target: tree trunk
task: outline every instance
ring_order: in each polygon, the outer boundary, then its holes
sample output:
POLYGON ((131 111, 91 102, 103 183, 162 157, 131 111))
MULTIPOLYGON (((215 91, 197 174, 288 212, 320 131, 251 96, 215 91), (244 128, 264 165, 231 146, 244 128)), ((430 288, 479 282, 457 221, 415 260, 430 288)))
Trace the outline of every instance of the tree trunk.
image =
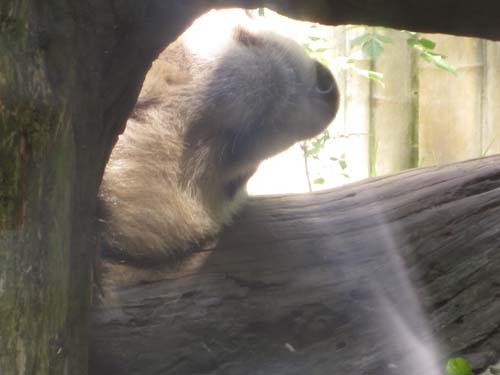
POLYGON ((334 190, 309 195, 279 196, 252 199, 235 224, 223 233, 216 248, 199 252, 183 264, 154 270, 138 269, 126 264, 105 263, 103 302, 94 308, 91 329, 93 375, 206 374, 250 375, 305 374, 443 374, 445 359, 458 354, 466 356, 475 369, 483 368, 497 359, 500 352, 500 156, 447 166, 411 171, 392 176, 373 179, 334 190))
MULTIPOLYGON (((400 29, 434 33, 445 33, 457 35, 471 36, 499 40, 500 26, 495 20, 490 13, 499 4, 494 0, 484 0, 480 2, 475 2, 468 0, 411 0, 407 1, 391 0, 318 0, 314 1, 292 0, 263 0, 264 5, 279 12, 295 18, 335 25, 346 24, 355 24, 390 27, 400 29)), ((257 6, 254 1, 244 0, 237 1, 248 6, 253 7, 257 6)))
POLYGON ((90 265, 96 249, 94 222, 96 196, 103 169, 111 148, 134 104, 145 73, 158 52, 169 42, 173 40, 202 9, 199 2, 179 8, 177 13, 170 14, 157 2, 146 2, 133 6, 115 8, 108 2, 5 0, 0 6, 0 374, 82 375, 87 373, 88 311, 90 296, 90 265))

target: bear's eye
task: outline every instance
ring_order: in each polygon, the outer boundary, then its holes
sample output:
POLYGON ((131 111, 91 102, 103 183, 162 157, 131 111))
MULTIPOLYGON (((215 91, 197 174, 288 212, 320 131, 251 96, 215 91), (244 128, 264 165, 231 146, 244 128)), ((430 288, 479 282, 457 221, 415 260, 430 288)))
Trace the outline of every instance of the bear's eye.
POLYGON ((333 77, 331 73, 325 66, 320 63, 316 61, 315 63, 316 67, 316 91, 320 94, 330 94, 333 90, 334 84, 333 77))

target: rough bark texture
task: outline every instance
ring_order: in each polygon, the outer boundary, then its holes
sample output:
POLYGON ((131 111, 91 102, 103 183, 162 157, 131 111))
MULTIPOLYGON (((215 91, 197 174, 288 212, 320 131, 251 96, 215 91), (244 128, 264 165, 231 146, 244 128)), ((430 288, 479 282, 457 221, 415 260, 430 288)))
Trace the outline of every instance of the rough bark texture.
POLYGON ((135 100, 146 70, 159 51, 182 31, 192 19, 208 8, 241 5, 252 6, 265 5, 291 15, 332 24, 349 23, 380 24, 424 31, 437 31, 500 39, 500 34, 494 0, 481 2, 425 0, 402 2, 396 0, 376 1, 248 1, 170 0, 126 1, 117 0, 91 1, 70 0, 66 1, 4 0, 0 6, 0 322, 0 374, 86 374, 86 310, 89 299, 89 262, 95 247, 92 222, 97 188, 109 153, 135 100))
POLYGON ((443 374, 443 360, 457 354, 465 355, 476 369, 492 364, 500 353, 500 156, 450 166, 411 171, 393 176, 370 180, 340 189, 315 194, 252 199, 236 223, 223 234, 217 247, 197 254, 190 261, 171 269, 139 270, 125 264, 107 264, 103 302, 94 308, 92 328, 93 375, 152 374, 319 374, 443 374))
POLYGON ((0 8, 0 374, 73 374, 87 374, 87 314, 90 297, 90 266, 96 246, 93 226, 96 191, 111 147, 134 103, 144 75, 159 50, 181 32, 200 7, 201 2, 193 2, 175 12, 175 4, 158 2, 131 3, 63 1, 2 1, 0 8))
MULTIPOLYGON (((318 0, 314 1, 292 0, 268 0, 263 2, 269 7, 293 17, 311 20, 326 24, 360 24, 391 27, 399 29, 473 36, 498 40, 500 33, 500 25, 494 19, 491 14, 492 9, 496 9, 498 3, 493 0, 486 0, 475 2, 468 0, 409 0, 405 1, 395 0, 318 0)), ((247 5, 250 1, 241 1, 247 5)))

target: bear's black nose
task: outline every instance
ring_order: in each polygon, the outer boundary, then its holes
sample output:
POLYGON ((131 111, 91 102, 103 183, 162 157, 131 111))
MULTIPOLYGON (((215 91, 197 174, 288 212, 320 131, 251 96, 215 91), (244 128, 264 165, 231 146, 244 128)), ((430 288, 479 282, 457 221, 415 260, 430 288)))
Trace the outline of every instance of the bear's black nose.
POLYGON ((330 94, 334 90, 335 86, 335 82, 333 76, 329 70, 322 64, 316 61, 315 63, 316 67, 316 89, 319 94, 330 94))

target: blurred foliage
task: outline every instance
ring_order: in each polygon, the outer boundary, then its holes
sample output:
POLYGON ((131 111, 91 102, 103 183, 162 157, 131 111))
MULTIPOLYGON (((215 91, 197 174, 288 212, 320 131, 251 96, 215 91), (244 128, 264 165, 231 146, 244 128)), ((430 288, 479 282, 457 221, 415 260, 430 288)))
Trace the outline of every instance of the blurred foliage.
POLYGON ((449 360, 448 361, 446 367, 446 375, 473 375, 473 373, 469 363, 468 362, 465 358, 457 357, 459 358, 453 358, 449 360))

